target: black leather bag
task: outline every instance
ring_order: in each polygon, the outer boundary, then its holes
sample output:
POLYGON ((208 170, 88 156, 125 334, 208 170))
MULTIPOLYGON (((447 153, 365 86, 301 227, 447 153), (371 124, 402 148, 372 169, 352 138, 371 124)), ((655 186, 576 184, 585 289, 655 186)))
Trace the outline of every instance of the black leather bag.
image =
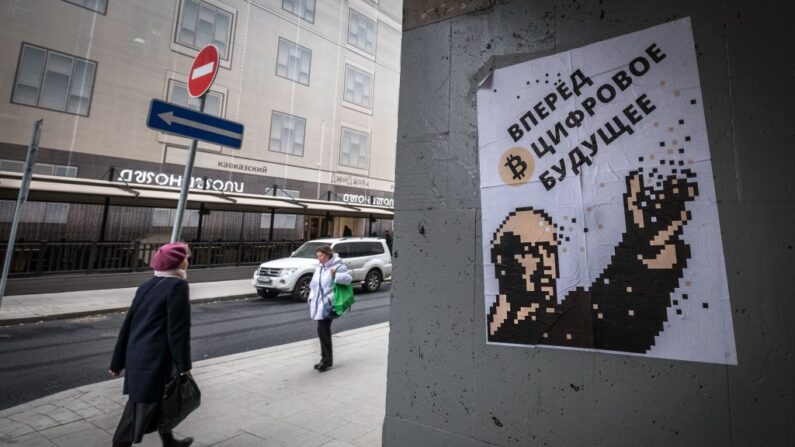
POLYGON ((159 420, 159 427, 166 431, 171 430, 184 420, 188 415, 199 407, 201 402, 201 393, 195 381, 191 375, 177 375, 171 379, 165 388, 159 420))

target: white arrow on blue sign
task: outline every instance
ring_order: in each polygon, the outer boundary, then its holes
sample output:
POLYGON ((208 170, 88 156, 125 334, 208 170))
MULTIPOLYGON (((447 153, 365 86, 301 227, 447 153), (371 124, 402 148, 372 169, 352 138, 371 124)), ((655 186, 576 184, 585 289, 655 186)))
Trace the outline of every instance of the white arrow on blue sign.
POLYGON ((241 149, 244 130, 244 126, 239 123, 222 119, 215 116, 200 112, 160 100, 152 99, 146 124, 149 128, 171 134, 195 139, 236 149, 241 149))

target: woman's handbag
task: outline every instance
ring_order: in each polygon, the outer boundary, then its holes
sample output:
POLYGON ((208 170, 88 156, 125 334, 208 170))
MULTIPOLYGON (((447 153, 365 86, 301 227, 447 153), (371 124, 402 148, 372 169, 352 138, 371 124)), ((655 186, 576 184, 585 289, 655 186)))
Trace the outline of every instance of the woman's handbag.
POLYGON ((349 310, 352 305, 355 301, 354 297, 353 288, 351 285, 333 283, 333 312, 339 317, 349 310))
POLYGON ((190 374, 184 375, 177 374, 166 385, 162 402, 159 423, 160 428, 167 431, 173 429, 191 413, 200 406, 201 397, 201 393, 194 379, 190 374))

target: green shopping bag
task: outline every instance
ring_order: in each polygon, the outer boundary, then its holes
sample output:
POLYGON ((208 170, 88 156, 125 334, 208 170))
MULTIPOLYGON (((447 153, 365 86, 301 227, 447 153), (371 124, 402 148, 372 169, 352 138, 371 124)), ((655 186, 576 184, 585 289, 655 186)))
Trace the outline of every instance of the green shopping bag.
POLYGON ((350 309, 350 308, 355 301, 354 297, 353 288, 351 285, 346 285, 333 283, 333 310, 336 315, 340 316, 350 309))

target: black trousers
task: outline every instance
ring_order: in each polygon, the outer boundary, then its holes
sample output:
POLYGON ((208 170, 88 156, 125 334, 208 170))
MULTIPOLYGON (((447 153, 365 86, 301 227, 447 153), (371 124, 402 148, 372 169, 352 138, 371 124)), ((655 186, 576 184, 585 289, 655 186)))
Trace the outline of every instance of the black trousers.
POLYGON ((317 331, 321 349, 321 363, 322 363, 330 367, 333 363, 331 328, 332 319, 317 320, 317 331))

